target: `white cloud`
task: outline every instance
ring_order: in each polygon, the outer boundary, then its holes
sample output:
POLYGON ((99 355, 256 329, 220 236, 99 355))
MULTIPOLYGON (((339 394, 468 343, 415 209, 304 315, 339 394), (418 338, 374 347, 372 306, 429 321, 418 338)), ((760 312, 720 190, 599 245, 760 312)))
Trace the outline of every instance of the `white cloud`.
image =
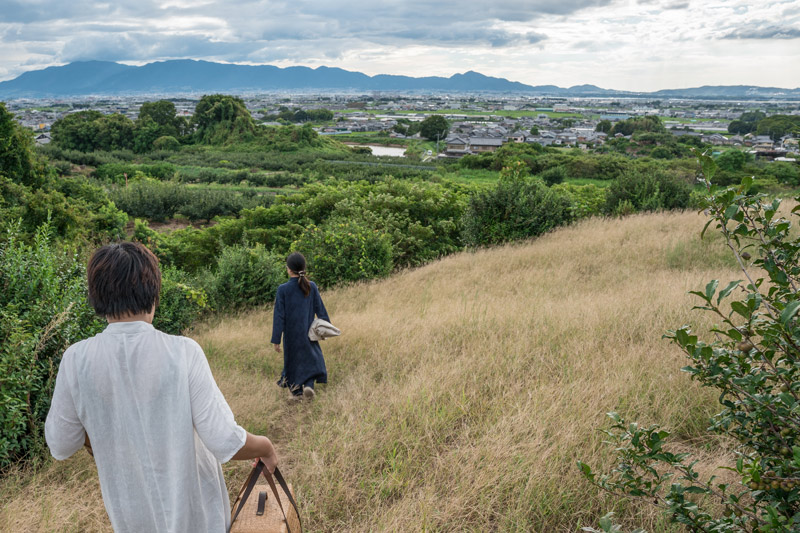
POLYGON ((233 62, 338 67, 370 74, 449 75, 470 70, 534 85, 553 84, 564 86, 589 83, 608 88, 643 90, 710 84, 750 84, 800 87, 800 71, 786 64, 798 64, 797 41, 800 12, 796 1, 753 3, 742 0, 502 0, 491 2, 444 0, 433 2, 419 0, 393 1, 244 0, 235 4, 218 0, 120 0, 115 2, 34 0, 4 0, 0 25, 0 79, 11 79, 27 69, 78 60, 99 59, 136 63, 175 58, 189 58, 233 62))

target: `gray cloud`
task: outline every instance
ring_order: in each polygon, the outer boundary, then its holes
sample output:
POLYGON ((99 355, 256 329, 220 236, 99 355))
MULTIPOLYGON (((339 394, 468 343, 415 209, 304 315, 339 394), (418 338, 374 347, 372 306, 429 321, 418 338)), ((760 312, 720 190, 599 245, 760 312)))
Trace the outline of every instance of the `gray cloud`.
POLYGON ((671 0, 667 1, 659 0, 638 0, 638 5, 652 5, 656 7, 659 7, 664 10, 677 10, 686 9, 690 7, 689 1, 683 0, 671 0))
POLYGON ((481 46, 495 48, 540 43, 548 37, 537 29, 535 21, 545 15, 567 15, 588 8, 609 5, 613 0, 511 0, 486 3, 473 0, 443 0, 434 4, 424 0, 393 1, 383 0, 354 0, 350 2, 282 1, 247 0, 237 3, 235 10, 226 2, 188 3, 182 7, 152 0, 125 0, 101 3, 91 0, 75 0, 70 2, 5 0, 10 7, 0 22, 0 42, 32 43, 37 41, 59 43, 55 62, 94 59, 132 61, 186 57, 204 57, 230 61, 251 61, 254 56, 306 60, 316 57, 338 58, 350 47, 361 49, 372 47, 400 47, 420 44, 443 48, 481 46), (502 24, 526 23, 525 30, 509 30, 502 24))
POLYGON ((729 32, 721 36, 722 39, 793 39, 800 38, 800 28, 788 26, 762 24, 737 29, 729 32))

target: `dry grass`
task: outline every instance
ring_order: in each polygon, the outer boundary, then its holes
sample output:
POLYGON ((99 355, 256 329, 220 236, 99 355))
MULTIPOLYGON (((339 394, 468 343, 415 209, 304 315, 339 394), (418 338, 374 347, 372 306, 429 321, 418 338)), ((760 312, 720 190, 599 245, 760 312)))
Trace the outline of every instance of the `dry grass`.
MULTIPOLYGON (((331 383, 320 388, 314 404, 290 405, 275 384, 282 357, 270 350, 271 310, 261 310, 200 325, 195 336, 206 350, 214 373, 239 422, 252 431, 265 433, 275 440, 289 479, 295 485, 308 531, 577 531, 613 508, 624 521, 655 531, 672 531, 658 512, 643 505, 609 499, 580 478, 575 461, 608 466, 611 457, 597 429, 606 425, 604 413, 613 409, 645 423, 658 422, 672 429, 678 446, 697 452, 707 472, 731 461, 710 440, 699 438, 716 404, 714 392, 701 389, 680 372, 684 355, 661 337, 665 331, 689 322, 708 329, 707 317, 689 310, 695 301, 686 293, 717 277, 723 282, 739 277, 717 237, 699 241, 703 217, 690 213, 636 216, 620 220, 588 220, 529 243, 456 255, 419 269, 400 273, 388 280, 336 290, 323 295, 334 322, 344 334, 323 344, 331 383)), ((37 474, 0 482, 4 495, 0 531, 104 531, 109 529, 89 458, 51 465, 37 474)), ((248 465, 226 465, 230 488, 236 490, 248 465)))

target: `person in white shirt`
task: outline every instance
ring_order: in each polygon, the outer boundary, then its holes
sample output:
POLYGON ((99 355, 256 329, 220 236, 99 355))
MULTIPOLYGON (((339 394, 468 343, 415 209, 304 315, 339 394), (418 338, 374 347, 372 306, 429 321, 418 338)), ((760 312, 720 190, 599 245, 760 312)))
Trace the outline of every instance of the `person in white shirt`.
POLYGON ((220 464, 233 459, 262 459, 271 473, 277 465, 276 451, 268 437, 252 435, 239 426, 215 382, 201 347, 190 338, 165 334, 151 326, 162 282, 157 258, 141 244, 127 242, 108 245, 97 250, 89 261, 87 271, 90 305, 110 323, 102 333, 72 345, 65 352, 58 371, 54 393, 45 426, 46 441, 54 459, 65 460, 86 445, 96 462, 104 504, 115 532, 225 533, 230 523, 230 504, 220 464))

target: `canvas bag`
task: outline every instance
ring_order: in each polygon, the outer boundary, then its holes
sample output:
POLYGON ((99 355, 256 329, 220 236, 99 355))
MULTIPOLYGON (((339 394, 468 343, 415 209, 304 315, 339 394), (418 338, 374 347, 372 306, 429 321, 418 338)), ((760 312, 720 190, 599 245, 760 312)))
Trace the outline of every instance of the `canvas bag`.
POLYGON ((292 494, 291 488, 285 481, 278 468, 275 469, 274 475, 282 489, 280 495, 272 475, 267 471, 263 462, 259 460, 244 483, 234 504, 231 521, 228 533, 302 533, 298 507, 292 494), (256 484, 262 474, 269 484, 256 484), (256 496, 252 499, 248 498, 254 491, 256 496))
POLYGON ((320 318, 315 318, 310 327, 308 332, 308 336, 311 341, 316 341, 323 340, 330 337, 339 336, 342 332, 329 322, 320 318))

